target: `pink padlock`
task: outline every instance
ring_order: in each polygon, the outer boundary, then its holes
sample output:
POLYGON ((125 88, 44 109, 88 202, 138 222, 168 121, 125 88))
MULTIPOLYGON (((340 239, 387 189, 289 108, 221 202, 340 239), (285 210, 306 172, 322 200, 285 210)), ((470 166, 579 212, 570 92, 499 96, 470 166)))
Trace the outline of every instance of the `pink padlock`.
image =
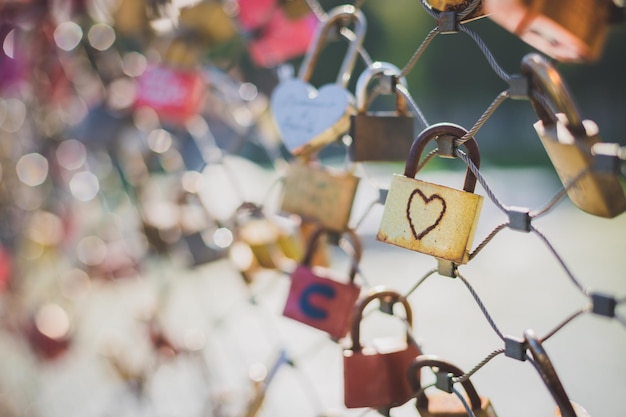
POLYGON ((282 63, 288 60, 305 54, 315 34, 318 24, 318 19, 312 12, 298 19, 289 19, 286 15, 282 8, 275 8, 272 13, 271 18, 263 28, 259 31, 257 36, 250 41, 249 46, 251 57, 257 66, 266 67, 272 67, 282 63))
POLYGON ((135 108, 147 107, 151 108, 165 121, 180 123, 185 121, 201 110, 204 88, 203 76, 198 70, 182 70, 156 65, 148 68, 137 80, 137 92, 135 102, 135 108))
POLYGON ((237 18, 242 29, 249 31, 255 30, 263 26, 269 22, 272 16, 274 10, 278 7, 277 0, 237 0, 238 8, 238 13, 237 18))

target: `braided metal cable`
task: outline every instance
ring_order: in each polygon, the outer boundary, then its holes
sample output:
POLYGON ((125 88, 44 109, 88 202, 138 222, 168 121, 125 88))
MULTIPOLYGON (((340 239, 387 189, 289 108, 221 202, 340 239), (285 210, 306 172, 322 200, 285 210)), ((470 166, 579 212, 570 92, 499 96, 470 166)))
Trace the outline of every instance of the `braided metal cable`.
POLYGON ((421 161, 416 170, 416 173, 420 171, 421 171, 426 164, 438 154, 438 149, 433 149, 427 154, 425 158, 421 161))
POLYGON ((314 14, 315 14, 319 21, 323 21, 327 19, 328 17, 327 13, 325 11, 319 2, 320 1, 314 0, 306 0, 306 2, 309 7, 314 14))
POLYGON ((554 335, 568 324, 576 318, 583 314, 587 313, 592 310, 592 306, 588 306, 574 313, 568 317, 544 337, 540 339, 540 343, 543 343, 554 335))
POLYGON ((472 13, 473 13, 476 8, 482 3, 482 0, 473 0, 462 12, 458 12, 457 15, 457 19, 458 21, 462 21, 468 16, 472 13))
POLYGON ((455 150, 455 155, 461 159, 466 163, 470 170, 476 177, 479 183, 480 183, 489 199, 501 210, 505 213, 508 213, 508 209, 495 195, 487 183, 485 179, 471 159, 467 155, 466 153, 457 148, 455 150))
POLYGON ((499 337, 500 339, 505 340, 503 333, 499 329, 495 323, 495 322, 477 293, 467 280, 463 277, 461 273, 457 270, 457 277, 460 278, 470 292, 472 296, 478 305, 489 324, 495 332, 499 337))
POLYGON ((428 278, 437 272, 437 268, 433 268, 418 280, 404 296, 406 298, 407 298, 428 278))
POLYGON ((410 106, 413 112, 416 116, 420 124, 423 129, 428 128, 429 124, 421 110, 416 103, 408 90, 404 86, 400 84, 395 84, 395 90, 402 95, 407 102, 410 106))
POLYGON ((430 15, 435 19, 437 19, 439 15, 439 13, 432 9, 430 5, 424 0, 420 0, 420 2, 426 12, 430 15))
POLYGON ((469 417, 476 417, 473 411, 465 398, 458 390, 453 387, 452 389, 453 393, 457 396, 462 403, 469 417))
POLYGON ((469 260, 472 260, 485 247, 499 232, 509 226, 510 222, 506 222, 499 225, 483 240, 469 256, 469 260))
POLYGON ((493 114, 498 107, 510 96, 508 91, 503 91, 496 97, 474 125, 464 136, 456 140, 454 145, 459 146, 474 137, 479 130, 493 114))
POLYGON ((542 216, 554 208, 562 199, 566 197, 569 190, 573 188, 580 179, 589 172, 589 168, 588 168, 580 172, 563 187, 559 190, 551 200, 542 210, 530 213, 531 217, 536 218, 542 216))
POLYGON ((470 379, 474 374, 488 363, 494 358, 499 355, 505 352, 505 348, 500 348, 492 352, 484 359, 467 373, 463 375, 451 378, 454 383, 462 383, 470 379))
POLYGON ((549 249, 552 253, 573 283, 576 285, 583 294, 588 295, 587 291, 582 285, 575 277, 562 258, 555 249, 546 237, 540 232, 531 224, 530 227, 531 231, 538 235, 540 238, 549 249))
POLYGON ((401 77, 408 75, 408 74, 425 51, 434 38, 441 32, 437 26, 430 31, 404 67, 402 69, 399 75, 401 77))
POLYGON ((487 60, 489 64, 498 77, 508 83, 511 77, 510 75, 503 70, 497 62, 495 58, 484 42, 479 36, 476 32, 470 29, 464 25, 458 25, 460 31, 464 32, 472 38, 478 46, 483 53, 487 60))

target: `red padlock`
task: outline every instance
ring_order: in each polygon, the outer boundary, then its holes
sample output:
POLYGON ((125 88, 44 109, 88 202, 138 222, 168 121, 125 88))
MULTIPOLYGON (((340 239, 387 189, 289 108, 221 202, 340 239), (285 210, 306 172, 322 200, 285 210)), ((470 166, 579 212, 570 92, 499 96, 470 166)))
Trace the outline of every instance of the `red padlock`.
POLYGON ((344 368, 344 404, 349 408, 369 407, 376 409, 388 409, 405 404, 413 395, 413 391, 406 376, 409 366, 421 352, 420 348, 415 342, 411 334, 412 320, 412 311, 410 305, 404 296, 392 290, 377 289, 360 300, 355 308, 351 330, 352 348, 344 350, 343 364, 344 368), (365 307, 374 300, 378 300, 387 307, 386 310, 391 311, 394 304, 400 303, 405 311, 407 328, 405 340, 393 340, 392 346, 388 346, 384 349, 378 348, 371 345, 363 346, 360 340, 360 327, 365 307))
POLYGON ((343 234, 348 236, 353 250, 353 256, 347 282, 340 282, 338 274, 328 268, 311 266, 319 238, 324 234, 330 233, 327 229, 318 228, 311 236, 304 258, 291 275, 291 284, 283 315, 328 333, 335 339, 340 339, 347 334, 352 316, 353 310, 360 293, 360 287, 354 282, 362 252, 362 245, 357 235, 350 229, 346 230, 343 234))
POLYGON ((304 16, 297 19, 289 19, 281 7, 273 10, 269 20, 249 43, 249 50, 252 60, 258 65, 262 67, 271 67, 279 65, 288 60, 305 54, 316 32, 319 21, 315 14, 311 12, 304 16))
POLYGON ((148 68, 137 80, 137 92, 135 102, 135 108, 148 107, 153 109, 159 117, 166 121, 177 123, 182 123, 199 112, 202 106, 204 83, 202 75, 197 69, 181 70, 165 66, 157 65, 148 68))

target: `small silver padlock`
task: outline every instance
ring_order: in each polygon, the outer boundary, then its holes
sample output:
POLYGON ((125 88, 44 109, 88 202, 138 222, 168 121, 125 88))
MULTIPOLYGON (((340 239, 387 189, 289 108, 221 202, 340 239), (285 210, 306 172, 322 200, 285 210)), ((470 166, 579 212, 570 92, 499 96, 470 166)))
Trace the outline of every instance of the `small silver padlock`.
POLYGON ((596 216, 612 218, 626 211, 626 196, 617 175, 613 174, 594 172, 592 147, 601 141, 598 127, 592 120, 582 120, 565 84, 557 71, 545 58, 538 54, 529 54, 524 57, 521 70, 530 78, 531 90, 536 88, 538 93, 548 98, 559 113, 555 114, 545 106, 544 102, 530 94, 532 102, 540 119, 534 126, 551 161, 572 202, 580 209, 596 216))
MULTIPOLYGON (((453 139, 463 137, 468 131, 457 125, 446 123, 439 123, 431 126, 420 133, 413 143, 405 168, 404 175, 394 175, 389 190, 377 238, 381 241, 429 255, 458 264, 468 263, 471 247, 484 197, 473 193, 477 179, 468 166, 463 191, 423 181, 415 178, 420 158, 427 143, 431 140, 446 137, 453 139)), ((473 137, 464 143, 469 157, 478 169, 480 164, 480 155, 477 143, 473 137)))
POLYGON ((407 110, 406 101, 402 95, 396 92, 396 109, 392 111, 384 111, 368 112, 369 97, 367 92, 369 84, 377 77, 385 77, 380 84, 387 83, 387 87, 383 87, 383 94, 393 94, 395 90, 395 82, 399 82, 406 87, 406 81, 403 77, 399 78, 401 71, 393 64, 382 62, 375 62, 359 76, 356 86, 356 98, 357 114, 352 116, 350 134, 352 141, 349 148, 349 155, 352 160, 357 162, 372 161, 403 161, 407 159, 414 136, 414 118, 407 110))
POLYGON ((297 77, 280 82, 271 94, 270 107, 278 130, 285 146, 293 155, 309 155, 334 141, 349 129, 351 116, 354 112, 354 98, 346 87, 350 79, 366 29, 366 21, 362 12, 351 5, 343 5, 332 9, 328 14, 328 19, 319 26, 316 35, 307 52, 302 63, 297 77), (354 37, 350 42, 335 83, 327 84, 316 90, 309 82, 322 48, 332 29, 346 27, 350 22, 354 22, 354 37))

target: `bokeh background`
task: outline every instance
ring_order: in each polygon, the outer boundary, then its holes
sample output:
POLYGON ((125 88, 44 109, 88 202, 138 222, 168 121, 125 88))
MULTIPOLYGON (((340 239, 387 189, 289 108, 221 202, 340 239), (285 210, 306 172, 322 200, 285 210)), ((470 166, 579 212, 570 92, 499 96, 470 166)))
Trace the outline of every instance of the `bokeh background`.
MULTIPOLYGON (((0 348, 0 417, 202 416, 252 417, 255 399, 261 399, 258 416, 375 416, 374 410, 347 410, 343 405, 342 350, 347 344, 280 316, 290 281, 284 270, 255 266, 248 242, 240 234, 246 216, 236 209, 245 201, 264 206, 266 215, 281 225, 281 237, 300 236, 297 221, 277 213, 280 179, 289 156, 274 127, 267 102, 281 75, 297 69, 303 59, 298 55, 269 68, 256 62, 249 46, 264 31, 245 29, 236 8, 246 1, 86 0, 7 0, 0 2, 0 348), (190 72, 203 92, 196 108, 160 112, 135 106, 148 65, 190 72)), ((603 219, 583 213, 565 199, 534 223, 584 288, 613 295, 620 301, 617 320, 584 313, 544 343, 568 394, 596 417, 625 416, 626 352, 624 258, 626 218, 603 219)), ((571 282, 560 261, 537 236, 504 229, 462 270, 504 334, 521 337, 527 328, 543 336, 590 302, 571 282)), ((506 84, 495 75, 475 43, 463 34, 438 35, 406 77, 410 93, 430 123, 448 121, 470 128, 506 84)), ((496 196, 506 204, 541 209, 562 187, 532 125, 538 119, 528 101, 508 101, 501 105, 477 134, 483 160, 481 171, 496 196)), ((414 333, 425 353, 438 355, 468 370, 502 345, 462 282, 434 275, 408 297, 414 309, 414 333)), ((431 257, 384 244, 375 240, 383 208, 377 201, 378 188, 403 169, 401 162, 357 167, 355 172, 362 177, 350 220, 365 245, 359 280, 368 286, 384 285, 405 293, 437 264, 431 257)), ((623 114, 626 101, 626 23, 612 24, 601 58, 592 63, 553 63, 567 83, 583 116, 598 123, 603 140, 626 145, 623 114)), ((369 24, 363 46, 372 59, 404 66, 435 24, 418 0, 367 1, 361 6, 369 24)), ((500 355, 471 377, 480 394, 490 397, 499 416, 552 416, 556 405, 532 366, 500 355)), ((506 73, 517 74, 523 57, 535 50, 487 18, 470 22, 506 73)), ((334 80, 347 43, 337 38, 325 46, 311 81, 316 87, 334 80)), ((437 158, 424 169, 424 179, 448 185, 461 184, 464 165, 437 158)), ((401 335, 403 328, 392 316, 374 316, 364 329, 364 338, 401 335)), ((476 235, 477 244, 507 217, 486 199, 476 235)), ((344 163, 346 147, 338 141, 320 151, 321 162, 336 167, 344 163)), ((344 271, 350 259, 340 249, 329 244, 327 256, 335 270, 344 271)), ((393 416, 417 415, 412 402, 392 411, 393 416)), ((365 63, 358 59, 348 88, 352 91, 365 63)), ((162 95, 169 91, 171 80, 150 85, 162 95)), ((322 0, 319 5, 326 12, 343 2, 322 0)), ((389 108, 390 100, 375 101, 373 109, 389 108)))

